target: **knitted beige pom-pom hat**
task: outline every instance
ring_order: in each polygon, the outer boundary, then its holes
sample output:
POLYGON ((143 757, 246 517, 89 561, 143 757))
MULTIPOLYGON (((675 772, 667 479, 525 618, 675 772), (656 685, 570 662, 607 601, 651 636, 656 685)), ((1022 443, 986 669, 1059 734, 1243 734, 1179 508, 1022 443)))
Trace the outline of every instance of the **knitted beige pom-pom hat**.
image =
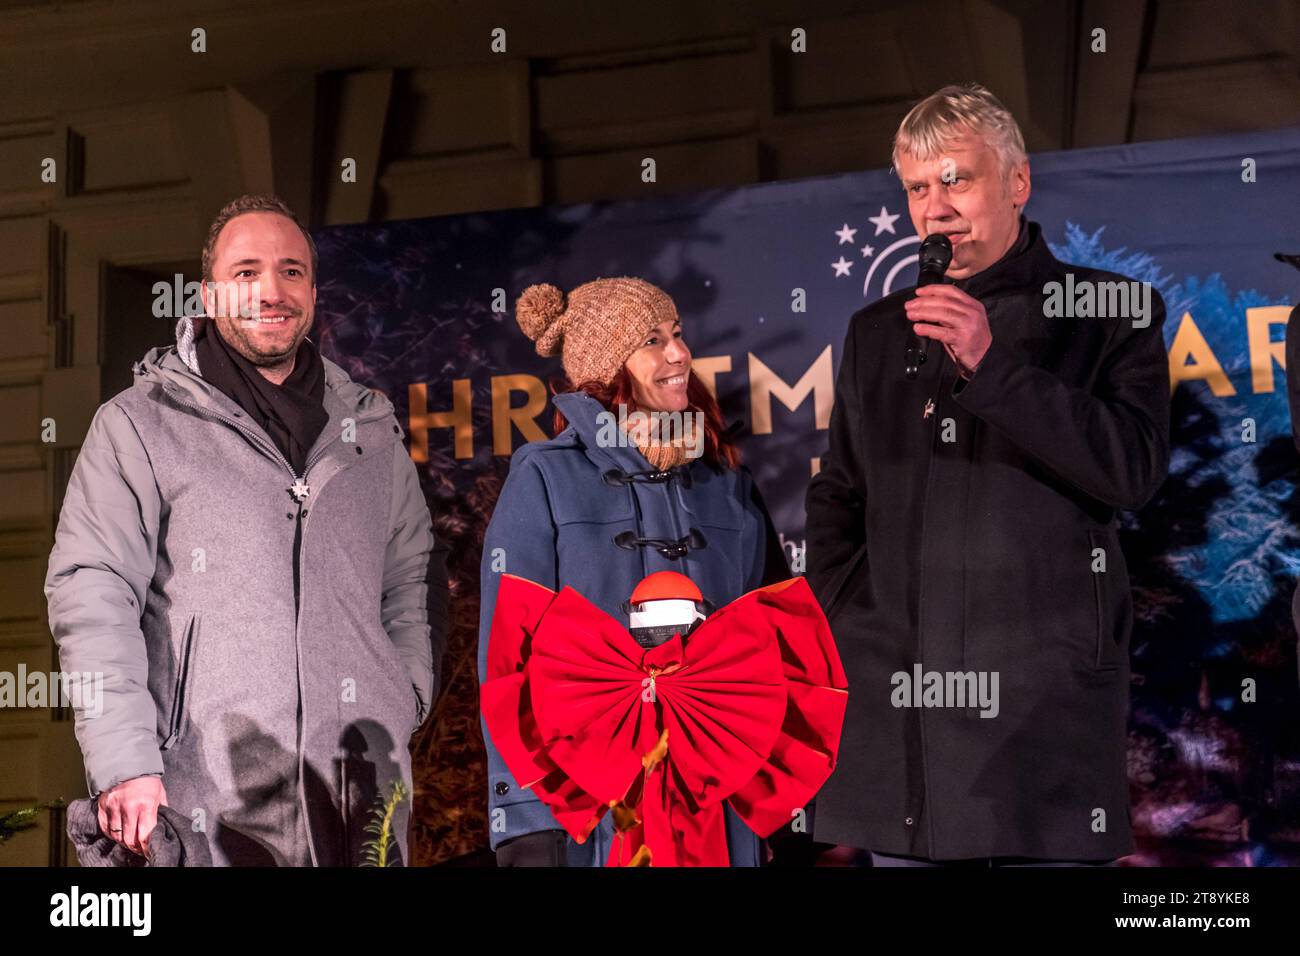
POLYGON ((564 370, 573 386, 592 379, 607 384, 613 380, 632 352, 641 345, 649 332, 663 322, 680 320, 673 301, 663 290, 638 277, 600 278, 583 284, 566 295, 556 286, 544 283, 530 286, 521 293, 516 304, 516 319, 521 328, 535 343, 537 353, 545 357, 561 353, 564 370))

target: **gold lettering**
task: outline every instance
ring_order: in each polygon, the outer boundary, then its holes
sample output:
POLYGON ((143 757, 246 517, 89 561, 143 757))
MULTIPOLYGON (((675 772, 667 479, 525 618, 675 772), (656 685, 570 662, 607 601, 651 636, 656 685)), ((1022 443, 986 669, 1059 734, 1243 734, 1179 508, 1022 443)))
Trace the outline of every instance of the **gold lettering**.
POLYGON ((538 377, 526 374, 492 376, 491 383, 493 447, 494 455, 510 455, 512 451, 512 424, 519 429, 526 441, 544 440, 548 437, 535 419, 545 411, 547 400, 545 385, 538 377), (517 408, 511 408, 511 393, 517 391, 526 392, 528 402, 517 408))
POLYGON ((717 398, 716 375, 731 372, 732 362, 730 355, 712 357, 696 357, 692 359, 692 375, 700 379, 715 399, 717 398))
POLYGON ((772 433, 771 398, 776 397, 788 410, 795 411, 809 394, 813 392, 815 427, 820 431, 828 428, 833 396, 834 379, 831 348, 829 344, 794 386, 786 383, 752 353, 748 353, 751 400, 752 434, 768 434, 772 433))
POLYGON ((429 459, 428 433, 431 428, 454 428, 454 455, 456 459, 473 458, 472 392, 469 379, 457 379, 453 381, 453 408, 449 411, 428 412, 427 407, 427 386, 424 382, 408 386, 409 426, 412 459, 416 463, 427 463, 429 459))
POLYGON ((1273 392, 1275 387, 1274 361, 1285 371, 1285 341, 1272 341, 1270 334, 1271 325, 1286 324, 1291 308, 1287 306, 1253 307, 1246 310, 1248 345, 1252 378, 1252 388, 1255 394, 1273 392))
POLYGON ((1224 372, 1221 365, 1196 325, 1191 315, 1188 311, 1183 316, 1169 352, 1171 395, 1181 381, 1206 380, 1213 394, 1219 397, 1235 396, 1235 389, 1224 372), (1187 358, 1193 359, 1192 364, 1187 364, 1187 358))

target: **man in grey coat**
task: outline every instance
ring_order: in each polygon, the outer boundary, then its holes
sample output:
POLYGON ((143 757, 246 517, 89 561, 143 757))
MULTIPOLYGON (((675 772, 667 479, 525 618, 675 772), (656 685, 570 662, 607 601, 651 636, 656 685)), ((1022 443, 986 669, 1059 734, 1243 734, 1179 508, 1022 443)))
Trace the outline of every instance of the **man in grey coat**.
MULTIPOLYGON (((207 836, 216 865, 350 865, 358 863, 373 807, 400 782, 411 791, 409 740, 435 697, 429 604, 445 602, 445 567, 438 570, 429 511, 391 403, 324 358, 308 338, 315 305, 316 250, 309 235, 286 205, 270 197, 244 197, 226 206, 213 224, 203 253, 205 316, 180 319, 175 346, 153 348, 135 366, 134 384, 97 409, 69 482, 45 582, 50 624, 64 671, 104 675, 101 714, 77 710, 76 731, 103 832, 134 852, 144 854, 161 805, 171 807, 207 836)), ((408 799, 396 815, 393 837, 400 859, 407 859, 408 799)))

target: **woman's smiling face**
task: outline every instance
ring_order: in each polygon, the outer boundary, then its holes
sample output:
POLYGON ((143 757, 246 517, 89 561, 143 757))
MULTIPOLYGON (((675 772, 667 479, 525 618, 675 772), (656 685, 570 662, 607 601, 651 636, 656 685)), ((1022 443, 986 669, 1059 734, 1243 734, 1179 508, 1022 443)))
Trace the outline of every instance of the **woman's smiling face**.
POLYGON ((628 359, 625 366, 632 378, 634 396, 639 407, 651 411, 682 411, 688 407, 687 388, 690 374, 691 354, 681 336, 680 321, 667 320, 651 330, 641 344, 628 359))

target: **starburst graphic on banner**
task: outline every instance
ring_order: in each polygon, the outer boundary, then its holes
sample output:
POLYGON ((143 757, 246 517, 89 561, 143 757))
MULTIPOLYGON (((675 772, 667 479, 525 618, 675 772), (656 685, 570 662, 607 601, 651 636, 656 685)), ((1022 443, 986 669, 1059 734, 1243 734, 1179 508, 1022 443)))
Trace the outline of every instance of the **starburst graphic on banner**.
MULTIPOLYGON (((915 252, 909 255, 894 256, 894 254, 918 245, 920 240, 916 235, 910 235, 894 240, 878 254, 876 247, 868 243, 860 247, 861 258, 870 261, 863 283, 863 296, 869 301, 889 294, 893 289, 900 273, 919 261, 915 252), (872 282, 883 262, 888 264, 884 266, 883 279, 874 290, 872 282)), ((902 213, 891 213, 886 205, 882 205, 878 214, 866 218, 874 227, 873 237, 886 233, 897 236, 896 222, 902 217, 902 213)), ((838 229, 831 230, 837 238, 837 245, 854 244, 857 231, 866 231, 865 227, 853 227, 845 221, 838 229)), ((837 259, 830 263, 833 273, 833 278, 852 277, 853 261, 846 259, 841 252, 837 259)))
POLYGON ((882 205, 880 212, 877 216, 871 217, 867 219, 876 226, 875 236, 879 236, 883 232, 887 232, 895 235, 894 222, 899 219, 901 214, 889 214, 886 207, 882 205))

